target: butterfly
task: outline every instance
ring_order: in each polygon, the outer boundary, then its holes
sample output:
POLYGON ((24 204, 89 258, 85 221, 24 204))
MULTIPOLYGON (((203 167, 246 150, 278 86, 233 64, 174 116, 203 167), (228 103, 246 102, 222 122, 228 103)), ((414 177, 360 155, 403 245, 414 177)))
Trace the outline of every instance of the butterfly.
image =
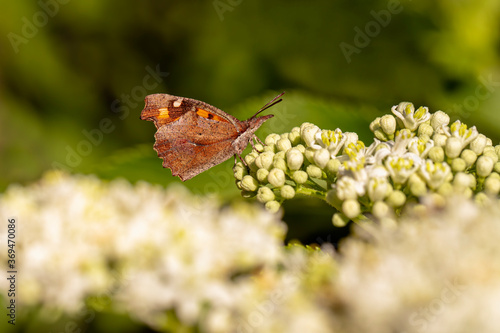
POLYGON ((263 111, 282 101, 283 92, 274 98, 260 109, 257 113, 247 120, 241 121, 229 114, 213 106, 198 100, 166 94, 153 94, 145 97, 145 106, 141 113, 141 120, 153 121, 157 129, 155 136, 155 143, 153 147, 159 157, 163 159, 163 167, 168 168, 172 171, 172 175, 177 176, 183 181, 190 179, 204 171, 227 160, 232 156, 238 156, 241 160, 241 153, 247 147, 249 142, 254 145, 252 138, 260 142, 254 132, 267 120, 273 117, 272 114, 259 117, 256 116, 263 111))

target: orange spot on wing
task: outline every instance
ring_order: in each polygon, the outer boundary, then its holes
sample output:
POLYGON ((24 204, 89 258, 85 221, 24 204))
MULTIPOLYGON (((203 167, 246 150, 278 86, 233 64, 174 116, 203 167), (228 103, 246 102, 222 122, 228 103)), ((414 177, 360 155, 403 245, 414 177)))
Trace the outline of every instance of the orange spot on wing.
POLYGON ((168 108, 160 108, 159 110, 158 108, 158 113, 157 118, 162 119, 171 117, 169 115, 169 113, 168 108))
POLYGON ((216 121, 224 122, 228 122, 229 121, 209 111, 201 109, 198 108, 196 112, 198 116, 208 119, 216 121))

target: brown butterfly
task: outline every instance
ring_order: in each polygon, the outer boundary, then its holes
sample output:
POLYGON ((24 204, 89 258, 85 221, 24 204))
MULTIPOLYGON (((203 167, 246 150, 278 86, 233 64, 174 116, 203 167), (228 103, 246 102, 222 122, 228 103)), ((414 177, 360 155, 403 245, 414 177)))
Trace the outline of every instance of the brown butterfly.
POLYGON ((219 109, 204 102, 193 99, 164 94, 153 94, 145 97, 145 106, 141 113, 141 119, 153 121, 157 129, 155 136, 156 141, 154 147, 159 157, 163 159, 163 167, 171 169, 172 175, 177 176, 183 181, 187 180, 212 167, 223 162, 233 156, 237 155, 241 158, 241 153, 253 139, 259 140, 254 133, 265 121, 274 115, 255 117, 262 111, 282 101, 283 92, 268 103, 249 119, 245 121, 241 121, 219 109))

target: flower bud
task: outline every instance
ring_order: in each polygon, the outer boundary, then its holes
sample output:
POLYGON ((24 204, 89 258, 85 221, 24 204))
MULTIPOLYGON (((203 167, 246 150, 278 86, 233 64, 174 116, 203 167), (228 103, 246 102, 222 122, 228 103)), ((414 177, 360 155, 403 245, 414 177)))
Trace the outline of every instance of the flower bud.
POLYGON ((486 145, 483 150, 483 154, 487 152, 494 152, 496 155, 496 151, 495 147, 494 147, 491 145, 486 145))
POLYGON ((256 191, 259 185, 258 181, 256 179, 249 175, 245 175, 242 180, 241 183, 241 188, 246 191, 251 192, 256 191))
POLYGON ((244 176, 248 174, 247 168, 240 162, 237 162, 233 168, 234 177, 238 180, 242 180, 244 176))
POLYGON ((455 158, 459 156, 462 151, 462 140, 456 137, 449 137, 446 141, 445 147, 445 151, 446 155, 450 158, 455 158))
POLYGON ((277 141, 281 138, 280 135, 276 134, 277 133, 274 133, 270 134, 266 137, 265 142, 266 145, 272 145, 276 144, 277 141))
POLYGON ((269 187, 263 186, 258 189, 256 198, 259 202, 264 203, 266 203, 275 199, 275 196, 273 192, 269 187))
MULTIPOLYGON (((421 134, 419 134, 418 137, 422 142, 426 142, 427 143, 430 139, 431 141, 431 136, 427 135, 429 134, 423 133, 421 134)), ((433 146, 434 146, 433 142, 432 145, 433 146)), ((423 123, 421 126, 424 125, 423 123)), ((427 125, 426 123, 425 125, 427 125)))
POLYGON ((299 170, 301 167, 304 161, 304 156, 300 151, 299 149, 295 148, 290 148, 286 153, 286 157, 287 165, 290 170, 299 170))
POLYGON ((374 203, 372 210, 373 215, 377 218, 383 218, 389 215, 390 215, 391 211, 390 208, 385 202, 381 201, 378 201, 374 203))
POLYGON ((498 162, 498 158, 497 154, 493 151, 491 150, 487 150, 488 147, 486 147, 483 151, 483 156, 485 156, 490 157, 493 161, 494 163, 498 162))
POLYGON ((318 167, 323 168, 324 168, 330 159, 330 154, 328 150, 323 148, 322 149, 316 150, 314 155, 313 158, 314 162, 318 167))
POLYGON ((494 148, 494 149, 497 154, 497 156, 499 156, 500 158, 500 145, 496 145, 494 148))
POLYGON ((279 202, 273 200, 271 201, 266 202, 265 207, 267 210, 273 213, 279 212, 280 206, 279 202))
POLYGON ((491 204, 491 199, 487 194, 483 192, 480 192, 475 195, 474 200, 479 206, 490 206, 491 204))
POLYGON ((318 167, 312 164, 308 166, 306 170, 309 177, 314 178, 322 178, 322 170, 318 167))
POLYGON ((287 170, 287 166, 285 161, 284 158, 279 157, 276 155, 275 155, 273 163, 273 167, 285 171, 287 170))
POLYGON ((264 184, 265 184, 269 181, 267 181, 268 174, 269 176, 269 171, 266 169, 262 169, 264 168, 257 170, 256 175, 257 180, 261 183, 264 184))
POLYGON ((441 184, 437 190, 437 194, 438 193, 446 197, 447 196, 449 196, 453 194, 455 190, 451 183, 447 182, 441 184))
POLYGON ((373 132, 376 139, 383 141, 388 141, 389 139, 388 135, 381 129, 378 129, 373 132))
POLYGON ((453 186, 457 188, 458 189, 470 188, 472 184, 471 185, 471 180, 468 174, 467 174, 463 172, 458 172, 455 176, 453 180, 453 186))
POLYGON ((476 164, 476 172, 479 177, 487 177, 493 171, 494 163, 493 159, 487 156, 480 156, 477 161, 476 164))
POLYGON ((263 152, 256 157, 255 161, 255 165, 260 169, 264 169, 269 170, 271 167, 273 163, 273 159, 275 154, 271 152, 263 152))
POLYGON ((458 158, 453 159, 451 163, 451 167, 454 173, 459 172, 460 172, 465 170, 467 165, 466 164, 465 160, 461 159, 463 158, 456 157, 458 158))
POLYGON ((450 118, 445 112, 441 111, 436 111, 432 116, 430 122, 430 124, 434 130, 436 130, 443 126, 447 126, 450 122, 450 118))
POLYGON ((284 185, 285 183, 286 178, 285 174, 283 170, 278 168, 273 168, 269 173, 268 177, 268 182, 272 185, 276 187, 280 187, 284 185))
POLYGON ((296 131, 292 130, 289 134, 288 138, 293 146, 300 144, 301 140, 300 131, 298 130, 296 131))
POLYGON ((467 168, 474 164, 476 162, 477 158, 477 154, 472 151, 473 150, 468 149, 464 149, 461 154, 460 157, 465 161, 466 165, 467 168))
POLYGON ((305 153, 306 149, 302 144, 299 144, 293 148, 296 148, 297 149, 303 154, 305 153))
POLYGON ((432 136, 435 146, 439 146, 441 147, 445 146, 446 142, 448 137, 446 135, 442 134, 434 134, 433 137, 432 136))
POLYGON ((298 184, 302 184, 306 183, 308 179, 308 175, 307 172, 300 170, 293 172, 292 179, 298 184))
POLYGON ((331 174, 333 175, 337 174, 341 165, 341 163, 339 159, 335 158, 336 159, 330 159, 327 164, 326 167, 326 171, 331 174))
POLYGON ((302 134, 302 132, 306 127, 311 126, 316 126, 308 122, 305 122, 301 124, 299 128, 299 132, 301 132, 302 134))
POLYGON ((430 159, 434 162, 437 163, 443 162, 444 160, 444 151, 442 147, 440 146, 434 146, 429 150, 428 157, 430 159))
POLYGON ((427 188, 426 183, 422 180, 420 181, 415 181, 409 184, 410 191, 414 196, 419 197, 425 195, 427 192, 427 188))
POLYGON ((388 135, 394 134, 396 129, 396 120, 394 116, 392 115, 385 115, 380 118, 380 126, 383 132, 388 135))
POLYGON ((345 216, 344 215, 339 213, 335 213, 332 217, 332 222, 335 227, 340 227, 338 228, 345 227, 349 221, 349 219, 345 216))
POLYGON ((357 133, 353 132, 344 132, 343 134, 346 139, 344 146, 346 147, 351 143, 353 143, 355 146, 358 142, 359 138, 357 133))
POLYGON ((309 147, 305 149, 304 155, 306 158, 310 163, 314 163, 314 155, 316 150, 312 148, 309 147))
POLYGON ((280 190, 281 197, 285 199, 292 199, 295 195, 295 191, 293 187, 289 185, 284 185, 280 190))
POLYGON ((251 166, 255 160, 255 159, 257 155, 252 152, 248 154, 244 157, 245 162, 250 168, 251 166))
POLYGON ((404 193, 402 191, 398 190, 395 190, 391 192, 386 201, 389 206, 396 208, 400 207, 404 205, 406 201, 406 197, 404 193))
POLYGON ((423 123, 419 126, 418 131, 418 135, 421 139, 424 136, 426 136, 430 138, 433 135, 434 131, 431 125, 430 125, 426 123, 423 123))
POLYGON ((290 149, 292 145, 289 139, 287 138, 282 138, 276 142, 276 146, 279 151, 283 151, 285 152, 289 149, 290 149))
POLYGON ((500 162, 496 162, 498 163, 495 163, 494 167, 494 171, 498 173, 500 173, 500 162))
POLYGON ((276 151, 276 149, 275 144, 271 144, 269 145, 265 145, 263 150, 265 151, 263 152, 268 152, 275 153, 276 151))
POLYGON ((314 125, 309 124, 308 126, 301 127, 301 135, 302 139, 306 144, 307 147, 310 147, 314 144, 316 140, 315 135, 316 137, 316 133, 320 131, 319 127, 314 125))
POLYGON ((470 144, 470 149, 475 153, 478 155, 482 154, 483 151, 486 146, 486 141, 487 139, 485 135, 481 134, 479 134, 470 144))
POLYGON ((500 179, 497 177, 492 177, 490 176, 486 178, 484 185, 484 189, 486 193, 493 195, 497 195, 500 191, 500 179))
POLYGON ((469 178, 470 189, 471 188, 476 188, 477 182, 477 181, 476 177, 472 174, 467 174, 469 178))
POLYGON ((342 211, 348 218, 352 219, 356 217, 360 214, 361 210, 360 209, 360 205, 358 201, 354 199, 347 199, 349 200, 345 200, 342 204, 342 211))
POLYGON ((370 123, 369 127, 370 131, 374 132, 379 129, 380 129, 380 125, 381 117, 377 117, 370 123))
POLYGON ((282 151, 279 151, 275 154, 274 158, 276 159, 281 158, 281 159, 285 159, 286 155, 286 152, 282 151))

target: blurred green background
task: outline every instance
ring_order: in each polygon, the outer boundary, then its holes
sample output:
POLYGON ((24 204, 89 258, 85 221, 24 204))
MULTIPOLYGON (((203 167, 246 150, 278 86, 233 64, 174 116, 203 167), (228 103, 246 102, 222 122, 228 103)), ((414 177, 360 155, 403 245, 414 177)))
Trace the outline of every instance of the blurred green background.
MULTIPOLYGON (((27 183, 38 179, 45 170, 56 167, 79 173, 95 173, 103 178, 125 177, 133 182, 140 179, 165 185, 178 180, 163 168, 153 149, 154 124, 139 120, 145 95, 162 92, 203 100, 245 120, 277 93, 285 90, 284 102, 269 110, 277 116, 266 123, 258 133, 261 138, 272 132, 285 132, 305 121, 313 122, 324 128, 357 131, 368 145, 372 140, 367 125, 377 116, 389 112, 391 106, 404 100, 429 107, 433 112, 439 109, 449 112, 453 120, 461 119, 498 142, 500 93, 499 40, 500 4, 499 0, 341 1, 321 0, 305 1, 220 0, 212 1, 23 0, 4 2, 1 22, 0 64, 2 71, 0 82, 0 191, 13 182, 27 183)), ((232 159, 185 183, 196 193, 220 193, 229 197, 238 194, 230 171, 233 163, 232 159)))
MULTIPOLYGON (((123 177, 133 182, 142 180, 163 185, 181 181, 164 168, 153 150, 155 128, 152 123, 139 120, 145 95, 155 93, 167 93, 203 100, 243 120, 247 118, 278 93, 286 90, 283 102, 266 112, 276 115, 257 132, 261 138, 272 132, 283 133, 307 120, 324 128, 356 131, 368 145, 373 140, 367 126, 374 118, 390 111, 391 106, 405 100, 449 113, 453 120, 460 119, 498 142, 500 138, 500 1, 496 0, 382 0, 378 1, 344 0, 281 1, 245 0, 186 1, 50 0, 3 1, 0 31, 0 193, 11 183, 25 184, 37 180, 46 170, 57 168, 76 173, 93 173, 104 179, 123 177)), ((330 224, 331 208, 319 200, 299 200, 285 204, 285 220, 307 221, 307 229, 289 228, 289 238, 300 238, 307 242, 333 241, 339 236, 330 224), (331 228, 321 234, 317 232, 323 225, 331 228)), ((233 163, 231 159, 185 183, 194 193, 222 195, 227 199, 239 196, 231 172, 233 163)), ((92 329, 112 325, 96 319, 92 329)), ((129 322, 121 331, 135 331, 129 322)))

